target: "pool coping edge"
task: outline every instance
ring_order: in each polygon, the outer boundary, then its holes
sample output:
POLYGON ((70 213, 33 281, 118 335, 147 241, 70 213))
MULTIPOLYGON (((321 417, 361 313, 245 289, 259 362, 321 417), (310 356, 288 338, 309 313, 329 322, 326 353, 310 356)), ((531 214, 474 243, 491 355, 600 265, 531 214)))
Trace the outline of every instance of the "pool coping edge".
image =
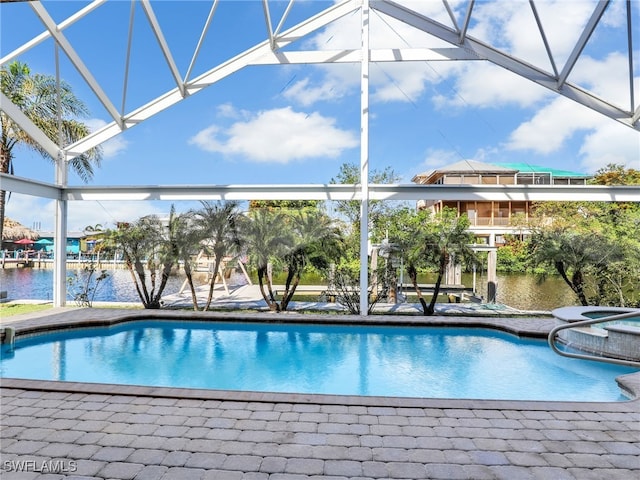
MULTIPOLYGON (((616 377, 616 381, 629 400, 617 402, 580 402, 468 399, 450 399, 407 397, 386 397, 265 392, 226 390, 211 390, 165 387, 136 386, 132 385, 0 378, 0 387, 30 390, 39 390, 94 394, 140 396, 212 400, 284 403, 309 403, 416 408, 517 409, 573 411, 596 405, 603 411, 627 411, 632 404, 640 411, 640 371, 616 377)), ((75 309, 64 312, 6 322, 2 321, 2 327, 13 326, 17 338, 68 328, 98 327, 113 326, 125 322, 145 319, 199 321, 224 321, 244 323, 292 323, 354 325, 489 328, 522 337, 535 338, 546 338, 553 325, 548 319, 535 329, 526 325, 526 319, 519 318, 515 319, 459 316, 393 316, 322 315, 287 313, 207 312, 152 310, 137 311, 113 309, 75 309), (74 312, 74 317, 83 313, 88 315, 84 319, 69 318, 69 312, 74 312)))

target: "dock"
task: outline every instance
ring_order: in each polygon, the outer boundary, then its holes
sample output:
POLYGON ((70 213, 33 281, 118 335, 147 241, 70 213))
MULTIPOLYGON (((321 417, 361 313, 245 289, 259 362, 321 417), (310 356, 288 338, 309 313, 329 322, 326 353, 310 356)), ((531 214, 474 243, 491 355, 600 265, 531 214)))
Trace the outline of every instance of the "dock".
MULTIPOLYGON (((441 284, 439 294, 448 297, 450 303, 458 303, 462 301, 475 301, 480 298, 476 296, 472 288, 466 286, 461 284, 441 284)), ((334 288, 327 285, 298 285, 295 291, 295 295, 317 296, 322 301, 334 302, 340 292, 334 288)), ((411 284, 403 284, 398 286, 398 293, 404 296, 408 295, 415 294, 415 287, 411 284)), ((426 296, 433 295, 435 288, 435 284, 419 284, 420 291, 426 296)), ((285 291, 285 285, 273 285, 273 291, 275 295, 282 295, 285 291)))
POLYGON ((6 266, 10 267, 27 268, 34 266, 34 259, 22 257, 23 258, 4 258, 0 259, 0 264, 1 268, 5 268, 6 266))

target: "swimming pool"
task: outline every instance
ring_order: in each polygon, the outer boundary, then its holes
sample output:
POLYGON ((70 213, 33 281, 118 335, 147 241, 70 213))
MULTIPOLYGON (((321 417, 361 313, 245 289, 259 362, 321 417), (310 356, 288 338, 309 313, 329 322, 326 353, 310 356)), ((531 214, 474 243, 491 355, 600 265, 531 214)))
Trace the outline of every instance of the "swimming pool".
POLYGON ((409 327, 236 323, 189 321, 146 320, 121 323, 112 327, 87 328, 37 335, 17 340, 14 349, 3 346, 0 370, 1 377, 210 389, 404 397, 566 401, 624 401, 614 377, 635 371, 631 368, 565 358, 552 353, 544 340, 521 339, 498 331, 476 328, 409 327))

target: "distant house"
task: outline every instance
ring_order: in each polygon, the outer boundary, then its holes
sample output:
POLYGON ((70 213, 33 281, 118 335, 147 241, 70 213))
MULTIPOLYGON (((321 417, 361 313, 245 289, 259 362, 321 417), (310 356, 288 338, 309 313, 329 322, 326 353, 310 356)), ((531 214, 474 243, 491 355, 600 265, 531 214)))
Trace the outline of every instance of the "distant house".
MULTIPOLYGON (((492 164, 469 160, 465 160, 450 165, 415 175, 412 182, 425 185, 459 185, 464 184, 477 185, 585 185, 592 176, 580 173, 521 163, 506 163, 492 164)), ((417 205, 419 209, 429 209, 436 213, 447 207, 456 209, 459 215, 467 214, 471 223, 471 230, 477 237, 491 243, 488 238, 493 237, 495 244, 504 243, 504 234, 517 233, 522 229, 522 225, 527 222, 532 212, 532 202, 528 201, 426 201, 420 200, 417 205)))
MULTIPOLYGON (((82 232, 67 232, 67 242, 66 251, 68 255, 78 255, 80 252, 85 253, 87 252, 87 245, 85 240, 86 234, 82 232)), ((46 239, 52 242, 54 241, 54 232, 48 231, 39 231, 39 239, 46 239)), ((52 244, 43 246, 42 250, 49 252, 53 252, 54 246, 52 244)))

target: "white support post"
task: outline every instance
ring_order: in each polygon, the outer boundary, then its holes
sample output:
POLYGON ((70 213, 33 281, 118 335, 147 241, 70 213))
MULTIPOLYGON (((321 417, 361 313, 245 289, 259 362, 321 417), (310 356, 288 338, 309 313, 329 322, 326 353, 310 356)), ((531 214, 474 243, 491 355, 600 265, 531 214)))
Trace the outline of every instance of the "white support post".
POLYGON ((238 264, 245 277, 249 286, 253 285, 253 284, 249 275, 243 263, 239 258, 238 260, 238 264))
POLYGON ((489 239, 489 246, 494 248, 491 248, 488 253, 487 278, 487 303, 495 303, 497 295, 497 251, 495 248, 495 233, 491 233, 489 239))
POLYGON ((361 39, 362 43, 361 74, 361 163, 360 180, 361 184, 360 237, 360 314, 366 316, 368 312, 368 246, 369 218, 368 214, 369 200, 368 176, 369 172, 369 55, 369 0, 362 0, 361 13, 361 39))
MULTIPOLYGON (((57 199, 55 203, 56 205, 54 241, 54 286, 53 305, 56 307, 63 307, 66 303, 66 244, 67 240, 66 236, 67 228, 68 204, 67 200, 63 199, 57 199)), ((63 177, 66 184, 66 161, 61 154, 57 160, 56 171, 57 183, 60 184, 63 177)))
MULTIPOLYGON (((68 202, 65 197, 61 196, 55 200, 56 209, 55 216, 54 248, 53 303, 54 307, 62 307, 66 305, 66 273, 67 275, 66 262, 67 226, 68 210, 68 202)), ((56 185, 60 187, 66 187, 68 182, 68 166, 64 152, 60 149, 56 158, 55 179, 56 185)), ((56 75, 58 94, 58 145, 63 145, 62 132, 62 121, 60 111, 60 93, 59 60, 57 43, 55 48, 56 70, 56 75)))

